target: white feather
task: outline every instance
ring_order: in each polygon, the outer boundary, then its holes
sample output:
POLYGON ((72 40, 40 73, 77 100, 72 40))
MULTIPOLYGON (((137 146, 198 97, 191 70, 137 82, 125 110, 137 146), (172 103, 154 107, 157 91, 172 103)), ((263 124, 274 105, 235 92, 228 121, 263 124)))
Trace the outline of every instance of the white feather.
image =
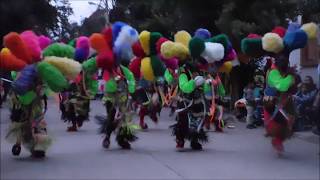
POLYGON ((224 56, 224 48, 222 44, 218 43, 206 42, 205 45, 205 49, 202 53, 201 56, 207 60, 209 64, 210 63, 214 63, 213 62, 222 60, 224 56))

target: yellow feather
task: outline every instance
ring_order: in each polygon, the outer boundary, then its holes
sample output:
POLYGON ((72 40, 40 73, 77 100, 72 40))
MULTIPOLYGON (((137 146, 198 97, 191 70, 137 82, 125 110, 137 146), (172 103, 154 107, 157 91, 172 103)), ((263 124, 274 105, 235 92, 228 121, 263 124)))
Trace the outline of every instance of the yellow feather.
POLYGON ((225 62, 219 69, 219 72, 228 73, 230 73, 232 69, 233 68, 232 63, 231 61, 229 61, 225 62))
POLYGON ((155 78, 153 70, 151 65, 151 61, 150 57, 146 57, 142 59, 141 64, 141 71, 144 78, 149 81, 153 81, 155 78))
POLYGON ((179 58, 179 60, 183 60, 187 58, 189 54, 188 48, 182 44, 177 42, 167 41, 161 45, 161 53, 165 58, 169 59, 175 57, 179 58))
POLYGON ((307 33, 309 39, 313 39, 317 38, 318 27, 317 24, 313 23, 312 21, 311 23, 303 24, 301 28, 301 29, 307 33))
POLYGON ((278 53, 283 50, 284 47, 283 40, 278 34, 274 33, 267 33, 263 36, 262 41, 262 46, 265 51, 269 52, 278 53))
POLYGON ((188 32, 183 30, 184 31, 178 31, 174 36, 175 42, 178 42, 182 44, 186 47, 188 47, 189 43, 190 39, 191 41, 191 36, 188 32))
POLYGON ((81 71, 82 67, 80 63, 72 59, 59 57, 52 56, 49 56, 45 57, 44 61, 54 66, 58 69, 59 69, 61 73, 69 79, 75 79, 77 76, 81 71))
POLYGON ((139 36, 139 40, 142 47, 146 55, 149 55, 150 53, 150 32, 148 31, 142 31, 139 36))
POLYGON ((160 48, 161 53, 165 58, 169 59, 173 57, 174 57, 174 46, 175 46, 174 42, 170 41, 168 41, 164 42, 161 46, 161 50, 160 48))

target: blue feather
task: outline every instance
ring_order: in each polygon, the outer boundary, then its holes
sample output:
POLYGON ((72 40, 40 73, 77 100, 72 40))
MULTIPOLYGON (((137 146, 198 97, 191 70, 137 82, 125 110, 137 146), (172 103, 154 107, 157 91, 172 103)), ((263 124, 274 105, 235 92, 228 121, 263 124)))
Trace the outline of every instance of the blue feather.
POLYGON ((300 30, 298 30, 291 32, 287 32, 284 38, 284 42, 285 48, 287 51, 288 52, 290 52, 296 49, 302 48, 306 46, 308 40, 308 36, 307 35, 304 31, 299 29, 300 30))
POLYGON ((194 35, 194 37, 197 37, 203 40, 209 39, 211 36, 210 30, 209 32, 207 29, 200 28, 198 29, 197 29, 194 35))
POLYGON ((28 65, 21 71, 20 75, 17 79, 17 80, 13 82, 12 87, 14 91, 15 92, 19 95, 23 95, 33 88, 36 84, 37 74, 36 66, 34 65, 28 65))
POLYGON ((116 22, 112 25, 112 37, 113 45, 116 40, 123 26, 127 25, 127 24, 123 22, 118 21, 116 22))

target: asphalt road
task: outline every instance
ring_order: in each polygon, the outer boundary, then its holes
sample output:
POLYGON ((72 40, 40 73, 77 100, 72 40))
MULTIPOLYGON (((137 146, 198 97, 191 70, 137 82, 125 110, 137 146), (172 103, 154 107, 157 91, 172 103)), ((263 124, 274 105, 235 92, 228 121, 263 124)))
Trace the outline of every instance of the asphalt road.
MULTIPOLYGON (((19 157, 12 157, 11 152, 12 145, 7 143, 4 138, 10 120, 8 118, 9 113, 6 108, 0 109, 1 117, 1 179, 119 179, 300 179, 319 179, 319 137, 309 132, 298 133, 285 143, 285 154, 281 157, 277 156, 271 147, 270 140, 264 136, 263 128, 250 130, 245 128, 245 124, 236 121, 232 122, 236 127, 232 129, 225 129, 224 133, 209 132, 210 138, 209 143, 205 144, 203 151, 192 151, 187 143, 185 152, 176 152, 174 138, 171 134, 170 125, 174 123, 174 119, 168 116, 168 110, 164 110, 158 125, 153 124, 149 119, 145 120, 149 126, 149 130, 138 133, 139 140, 132 144, 132 150, 121 150, 114 141, 114 135, 110 149, 106 150, 101 147, 102 138, 97 132, 98 127, 92 117, 78 132, 66 132, 67 125, 60 120, 60 114, 58 110, 58 105, 54 100, 50 100, 49 107, 46 118, 50 135, 54 138, 54 142, 45 159, 39 160, 31 158, 29 153, 24 148, 19 157)), ((94 101, 91 105, 91 117, 97 114, 105 114, 104 109, 100 101, 94 101)))

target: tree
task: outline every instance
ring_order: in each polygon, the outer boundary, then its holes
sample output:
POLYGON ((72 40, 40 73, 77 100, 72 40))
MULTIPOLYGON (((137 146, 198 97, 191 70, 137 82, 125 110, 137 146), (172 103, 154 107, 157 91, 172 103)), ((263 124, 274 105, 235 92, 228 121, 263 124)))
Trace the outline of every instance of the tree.
POLYGON ((50 4, 50 1, 42 0, 31 0, 33 1, 27 0, 0 0, 0 22, 1 26, 0 30, 1 44, 2 46, 2 37, 8 33, 12 31, 20 32, 25 30, 30 29, 42 34, 47 34, 48 30, 54 28, 57 22, 56 18, 57 16, 57 12, 54 6, 50 4))
POLYGON ((84 19, 84 20, 80 28, 80 34, 82 35, 89 36, 93 33, 97 32, 101 32, 103 28, 104 28, 107 23, 107 21, 105 17, 106 11, 105 9, 98 9, 89 17, 84 19))
POLYGON ((110 22, 119 21, 123 21, 127 22, 136 28, 140 31, 142 30, 157 31, 165 35, 170 36, 177 31, 183 29, 192 32, 201 27, 207 28, 216 33, 217 29, 213 21, 219 17, 219 11, 215 11, 215 9, 219 9, 222 5, 222 0, 213 1, 207 0, 201 1, 201 3, 195 1, 189 0, 180 1, 178 0, 161 0, 153 1, 139 0, 131 1, 121 0, 117 0, 114 7, 110 13, 110 22))
POLYGON ((318 0, 297 0, 298 2, 298 13, 302 15, 303 21, 303 22, 307 22, 312 21, 320 23, 320 1, 318 0))
POLYGON ((53 0, 57 13, 57 17, 56 15, 57 22, 54 27, 50 30, 55 39, 59 39, 61 41, 66 42, 70 40, 71 39, 75 38, 76 33, 77 34, 75 30, 76 29, 76 25, 74 24, 70 24, 68 17, 73 14, 73 9, 72 9, 68 0, 53 0))
POLYGON ((249 33, 254 33, 263 34, 271 30, 276 26, 287 26, 286 18, 293 18, 300 14, 302 14, 306 22, 312 20, 318 22, 320 21, 320 0, 270 0, 266 1, 256 0, 204 0, 200 1, 188 0, 159 0, 155 1, 145 0, 116 0, 113 8, 110 12, 110 21, 124 21, 132 25, 140 31, 144 29, 152 31, 158 31, 164 34, 170 34, 183 29, 188 31, 192 34, 198 27, 206 28, 214 34, 221 33, 226 33, 231 39, 235 47, 239 50, 240 46, 240 40, 249 33))
POLYGON ((261 1, 257 0, 242 0, 234 1, 228 0, 224 5, 221 13, 219 18, 215 22, 221 32, 228 34, 232 41, 234 46, 239 50, 240 48, 240 43, 241 39, 251 33, 263 34, 272 30, 273 27, 278 26, 287 26, 286 18, 294 18, 297 14, 297 2, 290 0, 286 1, 278 0, 261 1))
MULTIPOLYGON (((240 59, 249 59, 241 53, 240 46, 241 39, 251 33, 263 34, 270 31, 276 26, 287 26, 287 18, 292 19, 298 15, 302 14, 306 22, 312 20, 319 22, 320 16, 319 17, 320 0, 270 0, 266 1, 256 0, 204 0, 200 1, 190 0, 159 0, 155 1, 145 0, 116 0, 114 8, 110 12, 110 22, 121 21, 125 21, 140 31, 145 30, 161 32, 165 36, 169 37, 179 30, 186 30, 192 35, 197 28, 207 28, 214 35, 220 33, 224 33, 228 35, 232 42, 233 46, 237 51, 240 59)), ((235 68, 231 75, 233 82, 233 91, 235 94, 234 99, 239 98, 243 88, 253 74, 251 66, 241 62, 240 67, 235 68)))

